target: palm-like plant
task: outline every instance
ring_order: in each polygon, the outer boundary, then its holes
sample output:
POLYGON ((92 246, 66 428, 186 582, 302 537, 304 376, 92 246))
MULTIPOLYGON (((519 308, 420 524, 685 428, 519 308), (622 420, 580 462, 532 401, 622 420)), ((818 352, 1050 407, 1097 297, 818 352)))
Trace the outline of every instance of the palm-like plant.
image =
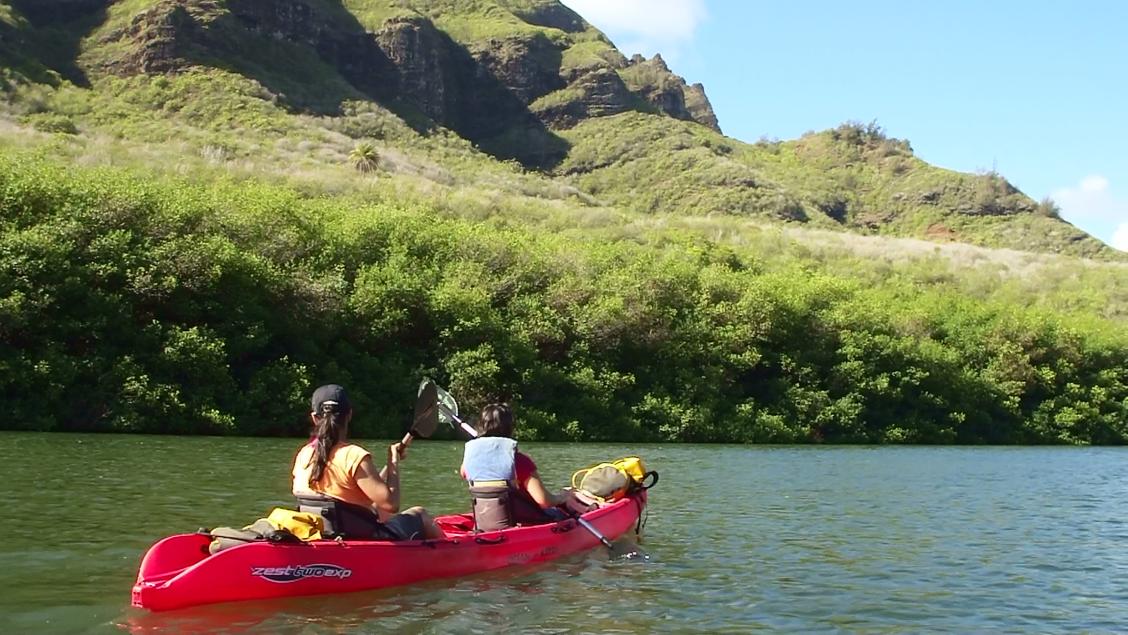
POLYGON ((355 169, 363 173, 370 173, 374 171, 379 167, 380 157, 376 147, 373 143, 365 141, 357 143, 348 155, 348 159, 355 169))

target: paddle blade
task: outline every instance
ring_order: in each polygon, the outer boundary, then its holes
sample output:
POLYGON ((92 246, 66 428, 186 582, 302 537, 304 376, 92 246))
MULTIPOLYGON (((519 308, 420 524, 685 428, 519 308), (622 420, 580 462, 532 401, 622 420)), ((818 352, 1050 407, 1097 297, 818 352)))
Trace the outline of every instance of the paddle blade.
POLYGON ((439 424, 439 414, 438 389, 436 384, 428 379, 424 379, 420 384, 414 412, 411 434, 426 438, 432 435, 439 424))
POLYGON ((445 424, 454 426, 456 422, 461 423, 461 421, 458 417, 458 404, 454 397, 448 392, 432 382, 432 384, 435 388, 438 402, 441 406, 438 410, 438 416, 445 424))
POLYGON ((648 561, 652 558, 646 551, 642 549, 638 542, 624 535, 615 541, 609 551, 609 558, 612 560, 637 560, 648 561))

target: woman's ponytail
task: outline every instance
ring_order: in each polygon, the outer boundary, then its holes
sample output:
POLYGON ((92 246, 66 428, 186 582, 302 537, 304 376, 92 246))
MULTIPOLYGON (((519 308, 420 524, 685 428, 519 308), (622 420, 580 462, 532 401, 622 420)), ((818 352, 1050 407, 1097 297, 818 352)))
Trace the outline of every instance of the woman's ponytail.
POLYGON ((331 451, 337 444, 345 438, 351 411, 351 404, 343 387, 335 384, 331 384, 317 388, 312 398, 312 411, 315 427, 312 441, 315 445, 314 454, 311 458, 310 487, 315 490, 314 485, 321 479, 328 464, 331 451))
POLYGON ((320 412, 314 413, 314 421, 317 422, 314 432, 314 465, 309 474, 309 484, 311 488, 325 473, 325 466, 329 465, 329 454, 337 443, 341 441, 347 420, 344 413, 338 411, 337 404, 321 404, 320 412))

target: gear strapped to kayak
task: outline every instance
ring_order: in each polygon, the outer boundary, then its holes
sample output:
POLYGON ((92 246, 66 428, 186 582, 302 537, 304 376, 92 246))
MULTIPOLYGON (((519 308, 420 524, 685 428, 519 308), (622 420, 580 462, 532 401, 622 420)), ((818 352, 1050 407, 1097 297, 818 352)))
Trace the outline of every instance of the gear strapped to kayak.
POLYGON ((632 456, 598 464, 579 470, 573 474, 571 481, 573 489, 580 491, 603 503, 619 500, 633 491, 649 489, 657 483, 659 474, 655 471, 647 471, 641 458, 632 456))
POLYGON ((282 508, 274 508, 266 518, 261 518, 239 530, 229 527, 217 527, 210 530, 202 529, 199 533, 213 538, 208 547, 209 553, 213 554, 248 542, 265 541, 276 543, 294 543, 322 538, 323 523, 321 518, 315 514, 299 512, 282 508))

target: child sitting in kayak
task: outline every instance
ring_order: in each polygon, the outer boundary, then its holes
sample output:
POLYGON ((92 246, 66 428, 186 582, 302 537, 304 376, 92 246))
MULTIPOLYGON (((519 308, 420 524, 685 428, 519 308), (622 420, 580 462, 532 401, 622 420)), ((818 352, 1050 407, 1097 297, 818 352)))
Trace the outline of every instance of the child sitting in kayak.
POLYGON ((514 438, 514 419, 511 407, 504 403, 493 403, 484 407, 476 426, 478 437, 466 443, 463 462, 459 472, 469 485, 474 504, 475 523, 478 530, 487 531, 523 524, 537 524, 559 519, 562 512, 556 507, 578 504, 571 492, 565 491, 555 494, 548 492, 538 474, 536 464, 529 456, 517 450, 517 442, 514 438))
POLYGON ((332 533, 354 539, 401 540, 442 538, 444 534, 435 525, 429 513, 423 507, 415 507, 399 512, 400 494, 398 464, 406 455, 406 448, 399 441, 388 448, 386 464, 382 470, 376 472, 370 453, 359 445, 348 443, 348 429, 353 413, 345 388, 332 384, 319 387, 314 393, 311 400, 314 433, 311 441, 300 449, 293 464, 293 494, 298 497, 300 509, 321 514, 332 527, 332 533))

